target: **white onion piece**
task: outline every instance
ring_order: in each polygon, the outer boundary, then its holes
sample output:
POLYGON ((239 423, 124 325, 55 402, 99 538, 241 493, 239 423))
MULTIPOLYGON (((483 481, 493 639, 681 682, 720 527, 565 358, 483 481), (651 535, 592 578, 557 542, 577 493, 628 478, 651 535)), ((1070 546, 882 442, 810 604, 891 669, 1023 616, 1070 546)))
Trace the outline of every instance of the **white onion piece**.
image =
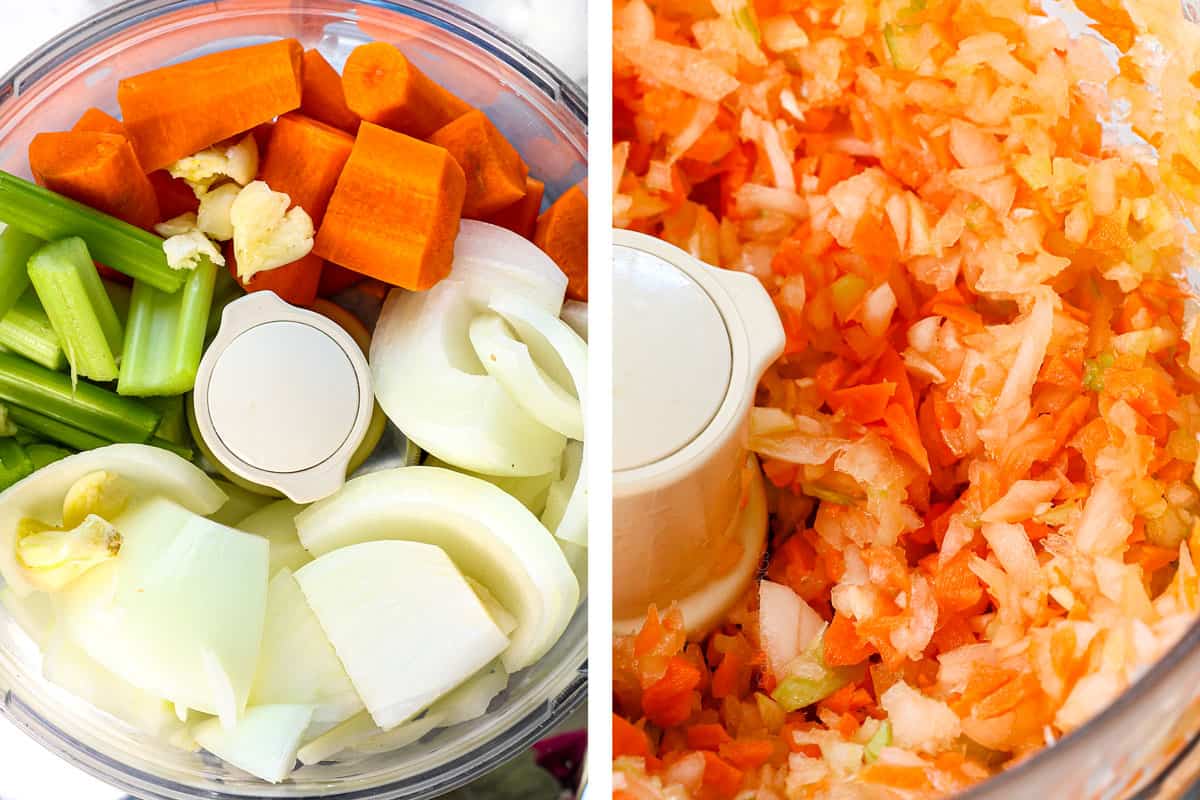
POLYGON ((552 470, 566 438, 538 422, 521 408, 497 380, 486 374, 467 338, 470 321, 481 309, 470 298, 470 287, 452 275, 424 293, 414 293, 394 290, 388 295, 372 342, 370 359, 377 400, 391 421, 417 445, 445 461, 468 470, 497 475, 540 475, 552 470))
POLYGON ((300 540, 316 557, 359 542, 395 539, 428 543, 441 547, 464 573, 487 587, 519 623, 502 661, 511 674, 535 662, 551 648, 566 628, 578 600, 578 584, 558 545, 542 524, 518 501, 488 482, 436 467, 407 467, 379 471, 351 479, 337 494, 310 507, 296 519, 300 540))
POLYGON ((259 493, 252 492, 227 480, 219 478, 213 478, 214 482, 228 498, 226 502, 216 512, 207 516, 215 522, 237 528, 241 521, 272 502, 273 498, 259 493))
POLYGON ((584 547, 588 545, 587 489, 584 477, 585 449, 583 442, 571 441, 566 446, 563 457, 563 467, 559 478, 550 486, 544 511, 541 518, 542 522, 558 539, 584 547))
POLYGON ((313 711, 312 707, 301 705, 268 705, 248 708, 235 727, 228 731, 215 718, 195 725, 192 732, 196 741, 209 752, 238 768, 265 781, 278 784, 292 772, 303 733, 309 726, 313 711))
POLYGON ((496 379, 519 405, 537 421, 571 439, 582 440, 584 428, 581 404, 578 398, 552 378, 535 363, 527 347, 516 338, 505 321, 493 312, 478 315, 470 324, 469 336, 476 354, 488 375, 496 379))
POLYGON ((138 504, 113 519, 113 524, 124 536, 119 556, 92 569, 58 594, 61 624, 90 657, 122 679, 182 707, 220 716, 230 726, 247 701, 258 659, 266 608, 269 547, 265 540, 209 521, 166 499, 158 498, 138 504))
POLYGON ((417 293, 394 290, 387 299, 372 342, 370 357, 377 399, 392 422, 423 449, 456 466, 492 475, 538 475, 548 473, 564 442, 562 436, 531 418, 483 368, 473 351, 467 334, 470 321, 500 293, 510 293, 556 317, 563 303, 567 279, 548 256, 526 239, 508 230, 482 222, 463 221, 455 247, 455 258, 450 275, 428 291, 417 293))
POLYGON ((577 300, 567 300, 563 306, 560 318, 566 323, 586 342, 588 338, 588 304, 577 300))
POLYGON ((0 604, 16 623, 43 652, 50 643, 56 624, 53 596, 44 592, 34 592, 24 597, 19 596, 11 587, 6 586, 0 590, 0 604))
POLYGON ((226 495, 202 470, 177 455, 153 446, 137 444, 116 444, 75 454, 46 466, 0 493, 0 576, 21 597, 37 589, 24 575, 15 555, 16 526, 26 517, 53 526, 61 525, 64 498, 68 490, 83 477, 101 470, 117 474, 126 480, 133 493, 131 501, 158 496, 165 497, 202 516, 214 513, 226 502, 226 495))
POLYGON ((382 732, 368 712, 364 710, 319 736, 299 749, 297 757, 302 764, 309 766, 328 760, 366 741, 382 732))
POLYGON ((289 500, 279 500, 263 507, 240 521, 235 527, 242 531, 260 536, 268 540, 270 545, 269 575, 273 577, 283 568, 294 572, 311 561, 312 557, 300 542, 296 530, 295 517, 306 508, 289 500))
POLYGON ((436 728, 445 726, 444 718, 431 710, 419 718, 405 723, 389 731, 378 732, 360 743, 354 744, 353 751, 363 755, 373 755, 397 750, 416 742, 436 728))
POLYGON ((443 725, 448 726, 456 725, 476 719, 485 715, 493 699, 503 692, 509 681, 509 675, 498 661, 489 665, 437 702, 430 710, 443 716, 443 725))
POLYGON ((262 645, 256 674, 249 701, 252 706, 275 705, 304 705, 313 707, 312 726, 306 735, 310 738, 326 731, 361 711, 364 706, 334 649, 291 572, 285 567, 270 581, 262 645))
POLYGON ((493 484, 518 500, 535 515, 540 516, 546 507, 548 495, 551 485, 561 478, 561 468, 557 467, 552 472, 537 476, 492 476, 463 470, 438 459, 434 456, 427 456, 424 462, 426 466, 444 468, 486 481, 493 484))
POLYGON ((586 599, 588 584, 588 551, 586 547, 563 539, 558 539, 557 541, 579 583, 580 589, 579 603, 581 604, 586 599))
POLYGON ((43 654, 43 675, 47 680, 78 698, 145 733, 156 738, 164 738, 180 730, 173 706, 161 698, 141 690, 122 680, 90 658, 73 640, 63 635, 54 635, 48 642, 43 654))
POLYGON ((510 292, 499 292, 487 306, 501 316, 512 326, 521 342, 525 344, 537 364, 559 384, 573 388, 575 396, 586 404, 587 366, 588 347, 585 341, 569 326, 555 315, 548 313, 525 298, 510 292))
POLYGON ((824 627, 823 619, 790 587, 763 579, 759 588, 759 616, 761 636, 770 667, 775 675, 785 675, 787 665, 808 649, 824 627))
POLYGON ((388 731, 411 719, 505 650, 509 643, 451 559, 437 546, 405 541, 373 541, 342 548, 318 558, 294 575, 376 725, 388 731))
POLYGON ((505 228, 478 221, 463 220, 455 242, 454 259, 451 276, 468 284, 472 301, 479 307, 485 307, 497 292, 504 291, 515 293, 556 316, 562 311, 567 285, 567 277, 547 254, 527 239, 505 228))

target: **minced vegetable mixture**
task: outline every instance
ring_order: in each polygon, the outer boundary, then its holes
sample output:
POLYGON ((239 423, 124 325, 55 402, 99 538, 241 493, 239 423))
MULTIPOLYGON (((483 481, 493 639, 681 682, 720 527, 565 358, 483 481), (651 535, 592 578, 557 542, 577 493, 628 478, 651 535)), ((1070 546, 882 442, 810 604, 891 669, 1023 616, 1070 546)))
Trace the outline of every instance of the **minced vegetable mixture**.
POLYGON ((1050 15, 1032 0, 617 0, 614 7, 615 224, 666 238, 709 263, 756 274, 773 296, 787 335, 786 352, 760 383, 749 441, 770 483, 771 533, 766 572, 720 628, 689 644, 677 611, 651 608, 640 633, 614 641, 616 798, 924 797, 951 794, 1025 758, 1087 722, 1172 646, 1195 619, 1200 589, 1200 496, 1196 484, 1200 403, 1200 327, 1185 278, 1200 212, 1200 36, 1175 1, 1076 0, 1050 15))

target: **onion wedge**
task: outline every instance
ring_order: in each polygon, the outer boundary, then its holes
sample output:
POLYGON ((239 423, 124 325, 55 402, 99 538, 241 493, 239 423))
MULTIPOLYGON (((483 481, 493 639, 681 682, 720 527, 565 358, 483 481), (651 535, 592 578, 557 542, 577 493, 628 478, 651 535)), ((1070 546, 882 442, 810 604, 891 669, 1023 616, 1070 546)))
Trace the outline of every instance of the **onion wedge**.
POLYGON ((554 538, 520 502, 488 482, 436 467, 407 467, 379 471, 352 479, 337 494, 310 507, 295 520, 301 541, 315 557, 361 542, 396 539, 440 546, 463 572, 486 587, 519 623, 501 660, 510 674, 530 665, 547 652, 564 632, 578 601, 578 584, 554 538))
POLYGON ((226 730, 215 718, 195 725, 192 732, 196 741, 209 752, 238 768, 270 783, 279 783, 292 773, 303 733, 309 726, 313 710, 310 706, 296 705, 272 705, 248 708, 235 727, 226 730))

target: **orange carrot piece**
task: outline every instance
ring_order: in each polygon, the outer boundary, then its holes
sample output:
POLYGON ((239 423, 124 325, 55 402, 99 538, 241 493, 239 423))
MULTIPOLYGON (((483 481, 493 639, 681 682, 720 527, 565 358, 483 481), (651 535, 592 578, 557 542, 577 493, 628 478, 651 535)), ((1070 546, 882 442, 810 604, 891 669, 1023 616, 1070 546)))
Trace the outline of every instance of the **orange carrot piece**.
POLYGON ((743 665, 741 656, 735 651, 731 650, 725 653, 720 664, 714 674, 711 686, 711 695, 717 699, 722 699, 736 694, 741 670, 743 665))
POLYGON ((823 640, 823 659, 828 666, 846 666, 858 664, 867 659, 874 651, 872 645, 857 633, 854 622, 840 613, 836 613, 825 632, 823 640))
POLYGON ((487 217, 484 221, 506 228, 528 239, 533 239, 544 196, 545 184, 533 177, 526 177, 525 195, 515 203, 487 217))
POLYGON ((900 403, 892 402, 885 410, 883 417, 887 432, 898 449, 907 454, 928 474, 931 470, 928 454, 922 442, 917 421, 913 412, 904 408, 900 403))
POLYGON ((701 681, 701 671, 686 658, 675 656, 668 659, 666 671, 663 676, 644 690, 642 700, 643 710, 650 721, 663 728, 681 724, 691 715, 695 696, 694 691, 701 681))
POLYGON ((694 750, 710 750, 717 751, 722 745, 734 741, 723 725, 716 723, 707 723, 703 724, 696 724, 688 726, 686 733, 687 746, 694 750))
POLYGON ((337 72, 328 62, 318 50, 310 49, 305 52, 303 58, 303 76, 301 109, 305 115, 324 123, 352 134, 357 132, 361 120, 347 105, 341 76, 337 72))
POLYGON ((143 172, 128 140, 117 134, 80 131, 76 132, 38 134, 30 144, 29 155, 31 169, 38 183, 50 189, 138 227, 150 228, 159 221, 158 202, 153 188, 143 172))
POLYGON ((143 168, 149 172, 169 166, 176 161, 300 107, 302 46, 292 38, 265 44, 221 52, 126 79, 118 84, 118 98, 129 135, 143 168))
POLYGON ((471 106, 433 81, 408 60, 402 52, 393 45, 382 42, 374 42, 357 47, 348 58, 342 79, 346 102, 351 111, 364 120, 422 139, 471 110, 471 106))
POLYGON ((102 110, 93 107, 87 110, 80 118, 72 128, 72 132, 89 132, 114 134, 127 137, 126 129, 121 122, 102 110))
POLYGON ((534 240, 535 244, 550 256, 568 277, 567 294, 570 298, 586 302, 588 278, 587 231, 587 196, 578 185, 568 190, 538 219, 534 240))
POLYGON ((743 781, 744 773, 724 760, 714 753, 707 751, 702 751, 706 762, 703 777, 703 785, 712 789, 717 792, 719 797, 728 798, 734 797, 740 789, 743 781))
POLYGON ((774 746, 772 742, 765 740, 743 740, 739 739, 721 745, 719 752, 720 756, 729 763, 741 770, 751 770, 761 766, 769 761, 774 752, 774 746))
POLYGON ((370 123, 364 123, 331 199, 313 251, 321 257, 352 270, 407 289, 424 291, 449 274, 467 181, 461 169, 447 150, 370 123))
POLYGON ((858 385, 836 390, 829 393, 827 402, 833 411, 841 411, 848 418, 861 424, 865 424, 882 419, 889 402, 896 392, 896 385, 888 380, 879 383, 858 385))
POLYGON ((472 110, 431 134, 428 142, 446 148, 462 168, 467 178, 467 187, 462 215, 474 219, 482 219, 517 202, 524 197, 528 169, 516 150, 481 110, 472 110))
POLYGON ((294 305, 305 307, 311 304, 317 297, 319 283, 324 263, 320 258, 310 254, 295 262, 273 269, 257 273, 246 283, 238 276, 236 256, 232 242, 227 242, 223 247, 227 268, 231 276, 247 291, 273 291, 282 299, 294 305))
POLYGON ((318 296, 327 298, 331 297, 365 280, 363 275, 327 261, 322 269, 318 291, 318 296))
POLYGON ((149 173, 148 178, 154 189, 160 208, 160 221, 168 220, 189 212, 196 213, 199 209, 199 200, 189 185, 182 179, 173 178, 167 170, 159 170, 149 173))
POLYGON ((644 730, 634 725, 618 714, 613 714, 613 759, 627 756, 645 758, 651 754, 650 744, 644 730))

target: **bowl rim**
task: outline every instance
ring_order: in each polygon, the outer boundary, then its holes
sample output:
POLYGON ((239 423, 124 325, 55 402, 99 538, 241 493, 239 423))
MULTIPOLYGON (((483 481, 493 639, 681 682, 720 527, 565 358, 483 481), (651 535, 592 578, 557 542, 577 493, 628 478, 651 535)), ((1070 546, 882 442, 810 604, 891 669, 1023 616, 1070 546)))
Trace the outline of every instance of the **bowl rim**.
MULTIPOLYGON (((461 788, 526 751, 559 720, 582 706, 587 696, 587 635, 568 655, 578 665, 558 693, 537 703, 529 712, 475 748, 423 774, 413 775, 374 787, 338 792, 330 785, 319 786, 320 796, 349 800, 392 800, 433 797, 461 788), (418 778, 417 786, 406 785, 418 778)), ((585 159, 588 118, 587 93, 551 62, 487 20, 446 0, 336 0, 346 4, 380 9, 423 21, 461 39, 509 65, 583 127, 585 159)), ((196 796, 216 800, 248 800, 259 795, 220 792, 192 787, 130 766, 87 745, 41 717, 11 690, 0 693, 0 714, 50 752, 97 779, 148 800, 187 800, 196 796)), ((128 27, 191 8, 214 5, 212 0, 122 0, 57 34, 23 58, 0 77, 0 108, 21 94, 24 86, 33 84, 72 57, 107 40, 128 27)), ((575 612, 587 623, 586 599, 575 612)))

